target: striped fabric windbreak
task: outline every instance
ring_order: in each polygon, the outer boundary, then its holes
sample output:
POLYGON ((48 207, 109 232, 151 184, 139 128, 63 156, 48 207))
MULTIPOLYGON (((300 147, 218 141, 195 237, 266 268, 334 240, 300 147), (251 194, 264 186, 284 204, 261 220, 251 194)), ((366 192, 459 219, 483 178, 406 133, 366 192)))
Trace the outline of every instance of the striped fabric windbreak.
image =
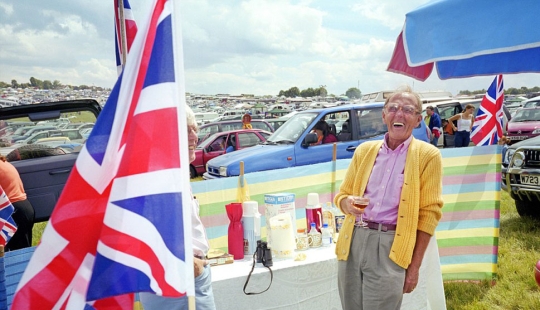
MULTIPOLYGON (((499 227, 501 146, 491 146, 441 149, 443 160, 443 215, 436 231, 442 271, 444 280, 493 280, 497 271, 497 263, 499 227)), ((346 159, 337 161, 307 166, 245 174, 245 178, 248 184, 251 199, 259 203, 259 211, 262 215, 262 237, 266 237, 264 195, 276 193, 294 193, 296 197, 295 202, 297 227, 301 228, 306 226, 305 209, 307 194, 314 192, 319 194, 321 204, 331 202, 340 185, 351 160, 346 159)), ((225 205, 236 200, 238 177, 192 182, 193 193, 199 201, 202 220, 206 228, 211 248, 227 249, 227 230, 229 222, 225 210, 225 205)))
POLYGON ((501 148, 497 146, 484 146, 442 150, 443 160, 443 198, 444 202, 443 215, 436 230, 443 280, 492 280, 497 272, 498 242, 499 230, 501 178, 501 148))

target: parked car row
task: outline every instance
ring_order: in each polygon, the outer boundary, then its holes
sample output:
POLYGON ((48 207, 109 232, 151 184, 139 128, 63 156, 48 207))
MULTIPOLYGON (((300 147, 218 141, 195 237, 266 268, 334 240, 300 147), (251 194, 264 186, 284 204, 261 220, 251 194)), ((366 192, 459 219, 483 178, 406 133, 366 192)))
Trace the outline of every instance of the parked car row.
MULTIPOLYGON (((321 120, 329 121, 337 137, 337 159, 351 158, 357 146, 365 141, 382 139, 388 130, 382 119, 383 102, 359 105, 345 105, 328 108, 305 110, 294 115, 274 132, 264 143, 248 148, 216 157, 208 161, 207 172, 203 174, 203 179, 210 179, 234 176, 238 176, 240 171, 240 162, 244 161, 246 173, 299 166, 331 161, 333 156, 333 144, 311 145, 318 140, 316 135, 311 132, 316 123, 321 120), (341 125, 341 130, 337 131, 337 122, 332 124, 333 120, 345 120, 341 125)), ((424 122, 420 122, 419 127, 412 132, 414 136, 428 142, 428 134, 424 122)))
MULTIPOLYGON (((60 129, 54 126, 46 132, 61 132, 62 136, 50 136, 41 138, 30 144, 16 143, 6 143, 7 139, 0 143, 0 155, 6 156, 20 174, 27 196, 35 211, 35 222, 47 221, 52 212, 76 160, 81 144, 71 140, 71 138, 78 139, 82 137, 78 129, 60 129)), ((64 124, 65 121, 55 121, 62 118, 69 118, 71 123, 94 123, 102 108, 97 101, 92 99, 79 100, 53 102, 0 108, 0 138, 4 139, 14 133, 19 128, 30 126, 35 128, 40 127, 46 127, 52 124, 64 124)))

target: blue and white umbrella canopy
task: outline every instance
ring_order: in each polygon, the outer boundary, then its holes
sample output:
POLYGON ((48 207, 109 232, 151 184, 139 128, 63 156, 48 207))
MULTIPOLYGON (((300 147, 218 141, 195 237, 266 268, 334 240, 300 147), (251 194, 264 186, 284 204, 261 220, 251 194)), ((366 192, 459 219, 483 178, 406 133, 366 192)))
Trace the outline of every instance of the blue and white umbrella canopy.
POLYGON ((540 10, 540 0, 520 0, 516 1, 498 0, 436 0, 428 3, 407 14, 404 27, 397 40, 395 49, 387 71, 404 74, 423 81, 431 74, 432 68, 436 67, 440 79, 460 78, 487 75, 533 72, 540 72, 540 29, 537 24, 540 10))

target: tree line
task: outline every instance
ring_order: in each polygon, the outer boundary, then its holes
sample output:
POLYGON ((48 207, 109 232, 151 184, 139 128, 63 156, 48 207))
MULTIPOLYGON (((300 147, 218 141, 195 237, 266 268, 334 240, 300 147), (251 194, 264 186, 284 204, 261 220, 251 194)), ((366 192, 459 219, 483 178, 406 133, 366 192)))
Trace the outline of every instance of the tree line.
MULTIPOLYGON (((292 87, 287 90, 280 90, 278 95, 279 97, 283 96, 291 98, 300 97, 306 98, 309 97, 326 97, 328 94, 325 86, 321 85, 320 87, 316 88, 309 87, 309 88, 300 91, 298 87, 292 87)), ((361 97, 361 92, 358 88, 354 87, 349 89, 345 92, 345 96, 351 99, 357 99, 361 97)), ((336 97, 332 93, 330 96, 336 97)))
POLYGON ((92 89, 101 91, 106 90, 111 90, 106 88, 93 86, 83 85, 73 86, 75 85, 64 85, 58 80, 51 81, 49 80, 41 80, 34 77, 29 78, 29 83, 18 83, 18 81, 14 79, 11 80, 11 83, 7 83, 0 80, 0 88, 4 88, 11 87, 16 89, 19 88, 25 89, 30 88, 48 90, 52 90, 63 89, 67 87, 73 90, 81 90, 92 89))
MULTIPOLYGON (((536 93, 540 92, 540 87, 538 86, 534 86, 536 87, 529 88, 525 87, 517 88, 509 88, 504 90, 504 94, 507 95, 520 95, 520 94, 524 95, 532 93, 536 93)), ((486 89, 482 89, 482 90, 471 91, 465 90, 461 90, 458 95, 469 95, 484 94, 488 91, 486 89)))
MULTIPOLYGON (((76 86, 72 85, 64 85, 58 80, 51 81, 49 80, 41 80, 31 76, 28 83, 19 83, 13 78, 9 84, 0 80, 0 88, 5 88, 9 87, 26 89, 31 87, 37 89, 49 90, 62 89, 67 87, 73 90, 81 90, 92 89, 100 91, 111 89, 96 86, 80 85, 76 86)), ((324 97, 328 96, 326 86, 322 85, 316 88, 310 87, 301 91, 298 87, 292 87, 287 90, 280 90, 278 96, 283 96, 291 98, 300 97, 306 98, 309 97, 324 97)), ((518 88, 509 88, 504 90, 505 95, 516 95, 523 94, 523 95, 540 92, 540 86, 536 86, 531 88, 524 87, 518 88)), ((361 98, 362 93, 357 87, 351 87, 346 91, 344 95, 351 99, 357 99, 361 98)), ((486 89, 472 91, 466 90, 460 90, 458 95, 469 95, 484 94, 486 93, 486 89)), ((335 95, 329 95, 335 97, 335 95)))

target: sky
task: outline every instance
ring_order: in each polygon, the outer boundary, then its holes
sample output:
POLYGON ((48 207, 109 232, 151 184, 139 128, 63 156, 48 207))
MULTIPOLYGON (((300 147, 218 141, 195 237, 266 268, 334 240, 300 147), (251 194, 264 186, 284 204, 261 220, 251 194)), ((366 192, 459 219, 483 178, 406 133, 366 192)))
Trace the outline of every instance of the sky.
MULTIPOLYGON (((386 70, 398 35, 402 29, 406 13, 429 1, 427 0, 342 0, 338 1, 318 0, 311 1, 263 0, 236 1, 181 0, 182 34, 186 91, 195 94, 232 94, 278 95, 279 91, 297 87, 301 90, 325 86, 329 94, 342 95, 351 87, 357 87, 363 93, 394 89, 406 84, 418 91, 449 91, 455 95, 461 90, 479 90, 488 88, 494 77, 478 77, 441 81, 434 72, 424 83, 386 70)), ((13 78, 19 83, 27 83, 31 76, 41 80, 59 80, 62 84, 98 86, 112 89, 117 78, 114 50, 113 1, 22 0, 0 0, 0 81, 10 83, 13 78)), ((504 76, 505 89, 540 86, 540 74, 516 74, 504 76)), ((141 22, 148 14, 150 0, 130 0, 135 20, 141 22)))

